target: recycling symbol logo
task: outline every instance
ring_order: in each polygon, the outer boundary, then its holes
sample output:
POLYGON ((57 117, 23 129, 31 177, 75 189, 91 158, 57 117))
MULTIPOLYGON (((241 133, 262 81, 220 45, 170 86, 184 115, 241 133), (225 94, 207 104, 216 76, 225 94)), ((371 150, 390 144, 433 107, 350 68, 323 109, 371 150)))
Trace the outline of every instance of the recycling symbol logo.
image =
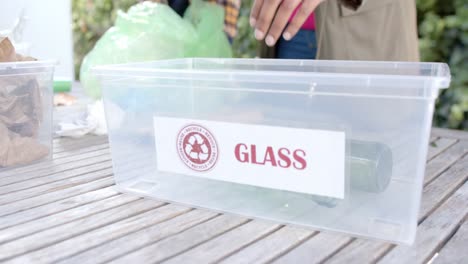
POLYGON ((177 137, 177 147, 179 156, 184 164, 194 171, 201 172, 208 171, 214 167, 218 158, 218 148, 217 143, 212 133, 207 129, 199 125, 192 124, 185 127, 180 131, 177 137))

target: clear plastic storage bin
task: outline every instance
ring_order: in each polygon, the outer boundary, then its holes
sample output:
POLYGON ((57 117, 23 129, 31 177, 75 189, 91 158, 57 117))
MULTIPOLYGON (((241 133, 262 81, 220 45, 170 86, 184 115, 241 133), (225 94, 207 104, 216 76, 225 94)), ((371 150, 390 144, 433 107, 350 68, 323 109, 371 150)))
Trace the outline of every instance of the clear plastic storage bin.
POLYGON ((337 231, 355 236, 379 239, 396 243, 411 244, 415 239, 434 104, 440 90, 449 86, 450 74, 447 64, 427 63, 237 59, 180 59, 164 61, 99 67, 94 69, 102 85, 116 184, 121 190, 172 202, 321 230, 337 231))
POLYGON ((0 172, 16 167, 30 164, 51 157, 52 133, 52 117, 53 105, 52 86, 55 63, 47 61, 28 62, 0 63, 0 172))

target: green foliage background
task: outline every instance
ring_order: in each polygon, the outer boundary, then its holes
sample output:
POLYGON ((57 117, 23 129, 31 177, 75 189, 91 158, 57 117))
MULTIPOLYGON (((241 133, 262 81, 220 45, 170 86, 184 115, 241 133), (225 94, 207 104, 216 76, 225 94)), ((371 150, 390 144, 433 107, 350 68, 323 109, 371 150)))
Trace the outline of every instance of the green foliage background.
MULTIPOLYGON (((417 0, 421 57, 422 61, 437 62, 449 62, 453 77, 451 87, 441 93, 436 105, 436 112, 434 116, 434 126, 468 130, 468 0, 417 0)), ((76 73, 79 73, 79 69, 82 59, 100 37, 114 22, 117 9, 126 10, 140 0, 72 0, 76 73)), ((239 20, 239 33, 233 44, 233 52, 235 57, 248 58, 256 56, 258 44, 254 38, 252 30, 249 25, 248 15, 253 0, 242 0, 241 16, 239 20)))
POLYGON ((436 112, 434 118, 434 122, 437 126, 468 130, 468 52, 467 48, 468 44, 468 0, 417 0, 418 11, 421 56, 422 61, 439 62, 445 62, 449 63, 453 77, 450 89, 443 91, 436 105, 436 112))

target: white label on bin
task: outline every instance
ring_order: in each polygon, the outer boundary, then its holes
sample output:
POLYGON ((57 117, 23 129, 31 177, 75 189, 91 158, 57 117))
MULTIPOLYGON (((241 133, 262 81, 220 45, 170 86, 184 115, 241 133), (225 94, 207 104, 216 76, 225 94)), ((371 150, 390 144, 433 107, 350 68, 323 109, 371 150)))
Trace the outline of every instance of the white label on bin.
POLYGON ((344 199, 345 183, 345 132, 331 131, 242 124, 201 120, 161 117, 154 117, 155 139, 158 171, 176 173, 217 180, 262 187, 330 197, 344 199))

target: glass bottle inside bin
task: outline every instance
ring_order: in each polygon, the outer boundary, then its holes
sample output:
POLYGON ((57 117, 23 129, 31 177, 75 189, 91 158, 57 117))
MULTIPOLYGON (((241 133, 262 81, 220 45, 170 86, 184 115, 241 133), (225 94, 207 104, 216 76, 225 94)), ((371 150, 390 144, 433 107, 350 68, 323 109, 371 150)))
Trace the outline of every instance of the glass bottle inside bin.
MULTIPOLYGON (((389 184, 392 176, 393 159, 391 149, 387 146, 381 143, 351 140, 349 145, 350 147, 350 154, 346 159, 348 169, 349 167, 350 181, 350 191, 360 191, 374 193, 380 193, 385 191, 389 184)), ((313 196, 313 200, 319 205, 327 207, 334 207, 339 203, 340 199, 318 196, 313 196)))

